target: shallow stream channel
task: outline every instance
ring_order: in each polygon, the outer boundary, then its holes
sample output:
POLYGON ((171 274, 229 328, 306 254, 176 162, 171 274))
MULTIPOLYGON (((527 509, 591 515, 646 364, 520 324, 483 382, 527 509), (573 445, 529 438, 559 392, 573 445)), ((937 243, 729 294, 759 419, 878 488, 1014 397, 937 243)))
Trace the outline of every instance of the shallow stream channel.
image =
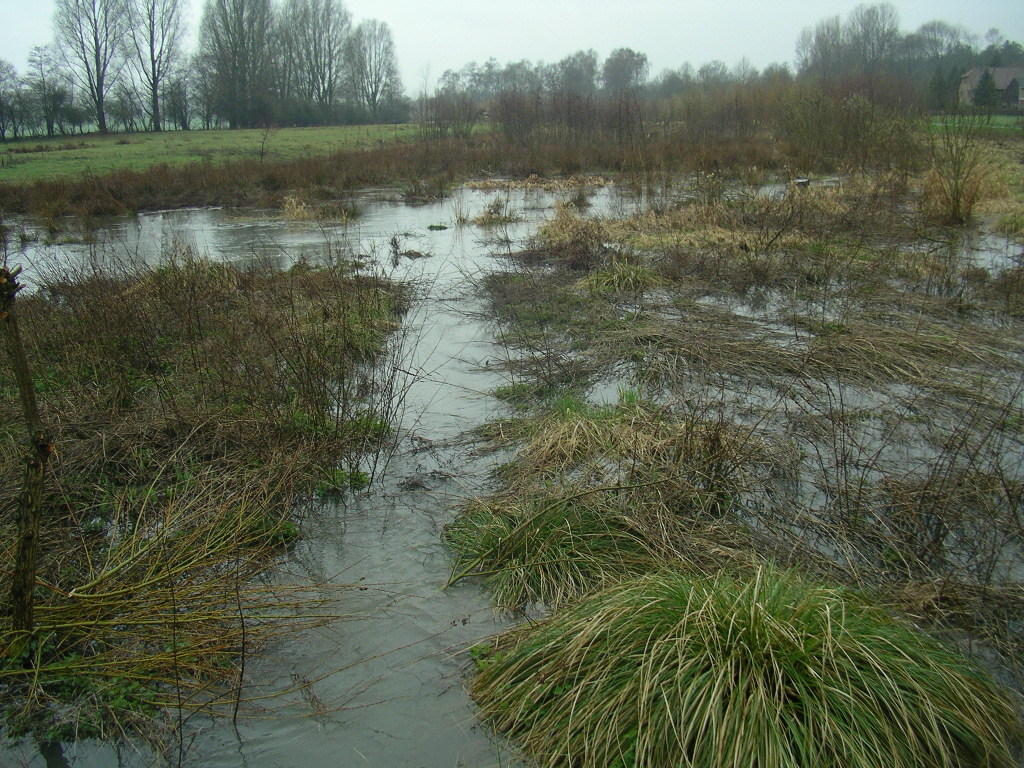
MULTIPOLYGON (((169 242, 191 244, 200 256, 239 262, 263 258, 284 269, 302 258, 312 262, 341 255, 363 259, 367 268, 413 285, 418 298, 392 342, 391 361, 401 377, 397 443, 378 462, 371 488, 331 500, 310 500, 303 510, 303 535, 268 577, 286 583, 323 585, 326 603, 320 610, 340 619, 276 642, 248 659, 237 725, 230 718, 208 719, 185 712, 180 741, 173 735, 169 754, 157 756, 141 746, 90 742, 38 745, 28 741, 0 748, 0 765, 97 768, 158 765, 279 767, 400 766, 439 768, 519 765, 515 752, 480 723, 464 685, 468 647, 512 621, 495 612, 482 586, 464 581, 446 590, 452 560, 439 535, 461 501, 486 491, 490 471, 503 456, 476 451, 468 432, 499 414, 505 406, 487 394, 507 380, 495 364, 507 355, 482 313, 473 285, 509 251, 531 236, 564 194, 531 189, 501 190, 463 189, 447 200, 415 205, 392 200, 393 191, 368 192, 357 201, 360 217, 345 225, 288 220, 276 212, 200 209, 148 213, 117 221, 97 233, 95 244, 31 245, 22 257, 30 267, 45 260, 123 258, 157 261, 169 242), (517 221, 491 228, 456 222, 498 205, 515 212, 517 221)), ((596 190, 590 203, 600 212, 622 204, 610 188, 596 190)))

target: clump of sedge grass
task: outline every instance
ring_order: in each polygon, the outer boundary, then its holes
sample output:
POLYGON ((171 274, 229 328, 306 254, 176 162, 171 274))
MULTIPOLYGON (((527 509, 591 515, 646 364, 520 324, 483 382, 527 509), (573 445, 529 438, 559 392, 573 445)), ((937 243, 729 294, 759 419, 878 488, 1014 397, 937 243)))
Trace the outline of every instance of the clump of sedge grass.
POLYGON ((655 287, 660 281, 658 276, 651 268, 627 259, 615 258, 607 266, 593 271, 580 281, 580 286, 590 293, 601 296, 628 295, 638 296, 655 287))
POLYGON ((502 423, 501 436, 525 440, 515 459, 500 470, 509 492, 471 501, 447 528, 444 536, 457 555, 452 582, 473 574, 484 576, 499 607, 513 609, 535 600, 556 608, 617 580, 643 573, 666 561, 695 568, 733 557, 724 542, 733 540, 736 527, 731 517, 746 494, 758 485, 758 474, 773 462, 763 441, 749 431, 712 419, 677 419, 629 396, 614 406, 594 406, 569 394, 552 400, 541 417, 502 423))
POLYGON ((298 195, 285 195, 282 204, 282 213, 285 218, 297 221, 310 221, 316 219, 316 209, 312 206, 304 199, 298 195))
POLYGON ((518 222, 520 218, 519 214, 512 208, 507 199, 497 197, 492 200, 478 216, 473 219, 473 223, 479 226, 488 227, 518 222))
POLYGON ((747 580, 730 577, 694 578, 669 571, 618 584, 537 625, 515 629, 498 639, 496 649, 482 654, 471 692, 497 728, 520 741, 541 766, 694 766, 757 766, 761 768, 949 768, 1012 766, 1011 745, 1019 730, 1013 706, 995 684, 960 656, 846 592, 809 583, 772 567, 761 567, 747 580))
POLYGON ((638 575, 654 567, 655 555, 653 549, 627 517, 604 496, 587 493, 564 496, 543 493, 532 496, 501 496, 472 501, 445 530, 444 539, 457 552, 453 580, 471 574, 484 576, 496 604, 503 609, 517 609, 534 601, 553 607, 566 604, 605 585, 632 575, 638 575))
MULTIPOLYGON (((43 531, 43 551, 47 564, 59 556, 62 568, 46 571, 35 607, 37 631, 28 644, 5 622, 0 622, 0 681, 9 696, 4 712, 7 733, 18 735, 34 731, 62 741, 78 738, 118 738, 136 730, 155 743, 160 740, 160 708, 178 707, 215 713, 232 709, 246 657, 275 636, 329 620, 315 609, 320 598, 309 588, 283 587, 254 580, 299 533, 287 506, 289 485, 300 480, 301 465, 282 453, 273 471, 222 464, 149 484, 144 494, 114 492, 105 504, 72 511, 43 531)), ((10 561, 12 539, 0 551, 10 561)))
POLYGON ((604 223, 596 219, 583 217, 571 206, 558 203, 553 219, 543 225, 538 232, 538 240, 545 247, 564 259, 565 265, 574 270, 587 270, 593 268, 606 250, 605 244, 608 238, 604 223))
POLYGON ((281 204, 283 217, 295 221, 325 221, 346 223, 358 217, 359 211, 351 202, 343 200, 330 200, 320 203, 311 202, 301 194, 296 193, 284 196, 281 204))
MULTIPOLYGON (((649 483, 665 490, 688 491, 705 490, 716 495, 738 495, 752 482, 758 471, 776 462, 763 438, 750 429, 737 426, 706 414, 688 414, 688 418, 652 407, 649 403, 625 400, 613 406, 592 406, 570 398, 554 401, 549 409, 527 427, 529 438, 505 472, 506 476, 521 484, 533 478, 553 479, 579 477, 598 485, 649 483)), ((681 499, 694 500, 685 492, 681 499)), ((687 503, 689 513, 696 510, 687 503)))

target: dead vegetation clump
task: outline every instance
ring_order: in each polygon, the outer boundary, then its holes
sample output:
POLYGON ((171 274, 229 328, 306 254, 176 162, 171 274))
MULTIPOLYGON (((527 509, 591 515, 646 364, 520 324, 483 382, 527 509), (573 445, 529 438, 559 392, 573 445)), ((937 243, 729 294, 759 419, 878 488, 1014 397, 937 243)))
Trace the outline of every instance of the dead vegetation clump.
POLYGON ((320 201, 312 200, 299 193, 286 195, 282 201, 282 216, 287 219, 295 221, 310 221, 335 222, 344 224, 358 217, 359 213, 352 203, 342 200, 332 200, 320 201))
POLYGON ((57 481, 68 508, 49 512, 41 542, 44 561, 35 611, 36 635, 15 657, 10 654, 18 640, 5 628, 0 632, 4 661, 0 674, 7 697, 4 713, 7 734, 43 733, 56 740, 95 738, 114 740, 140 735, 159 748, 172 729, 161 714, 177 709, 230 715, 236 705, 247 658, 276 636, 328 621, 333 618, 319 608, 322 591, 275 586, 256 579, 299 533, 288 509, 297 490, 305 485, 303 469, 283 454, 272 470, 216 463, 185 475, 169 466, 169 478, 157 478, 147 486, 116 486, 111 480, 92 488, 72 485, 65 477, 57 481))
POLYGON ((632 362, 638 379, 654 388, 661 382, 678 381, 692 374, 706 373, 771 380, 776 377, 803 373, 806 362, 806 339, 764 329, 754 322, 713 306, 688 303, 671 313, 656 317, 646 316, 611 331, 593 346, 606 368, 622 357, 632 362))
POLYGON ((768 448, 751 432, 695 415, 685 420, 638 402, 625 401, 615 406, 591 407, 570 397, 553 401, 553 412, 544 416, 532 428, 533 434, 520 450, 514 463, 506 469, 506 476, 520 477, 524 480, 571 475, 589 477, 604 485, 630 484, 646 473, 668 476, 681 483, 689 476, 689 486, 738 492, 735 474, 741 467, 751 472, 758 462, 770 464, 768 448))
POLYGON ((493 227, 518 222, 520 218, 519 214, 511 207, 508 198, 495 197, 485 207, 483 211, 472 220, 473 224, 483 227, 493 227))
POLYGON ((808 350, 808 362, 815 367, 812 375, 835 372, 847 381, 863 377, 875 380, 892 380, 924 386, 942 386, 942 377, 951 365, 959 366, 965 371, 998 369, 1003 366, 1013 366, 1013 355, 1019 351, 1018 345, 987 329, 963 327, 955 330, 943 325, 917 318, 907 322, 905 317, 895 315, 858 318, 859 322, 818 325, 808 350))
POLYGON ((575 192, 581 189, 607 186, 613 183, 611 179, 600 175, 573 175, 563 178, 542 177, 536 174, 531 174, 523 179, 478 179, 469 181, 465 186, 470 189, 485 190, 534 189, 550 192, 575 192))
POLYGON ((939 465, 930 467, 927 475, 912 474, 885 477, 879 485, 881 495, 878 517, 880 549, 878 555, 881 566, 900 570, 908 580, 938 579, 953 570, 969 575, 980 584, 990 585, 1005 578, 1005 563, 992 553, 1005 552, 1023 535, 1024 482, 996 464, 985 469, 939 465))

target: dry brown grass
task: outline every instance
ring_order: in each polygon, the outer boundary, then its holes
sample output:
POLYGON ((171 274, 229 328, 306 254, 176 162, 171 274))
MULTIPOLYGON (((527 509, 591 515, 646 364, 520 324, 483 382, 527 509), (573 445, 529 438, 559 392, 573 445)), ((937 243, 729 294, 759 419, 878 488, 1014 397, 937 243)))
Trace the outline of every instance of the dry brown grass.
POLYGON ((986 199, 1007 197, 1007 187, 997 159, 982 136, 985 129, 985 116, 966 113, 948 116, 931 137, 931 167, 923 179, 921 204, 925 213, 934 219, 955 225, 961 225, 969 221, 979 203, 986 199))
POLYGON ((547 249, 563 260, 570 269, 585 270, 594 267, 605 251, 607 236, 604 223, 598 220, 581 216, 574 207, 563 204, 557 204, 553 219, 545 223, 539 230, 537 236, 547 249))

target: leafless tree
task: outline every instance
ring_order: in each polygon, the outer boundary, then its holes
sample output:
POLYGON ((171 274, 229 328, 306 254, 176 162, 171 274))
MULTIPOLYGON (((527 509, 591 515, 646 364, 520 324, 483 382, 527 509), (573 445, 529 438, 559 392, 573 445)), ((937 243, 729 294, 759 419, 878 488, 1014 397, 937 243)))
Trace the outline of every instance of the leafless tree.
POLYGON ((613 51, 605 61, 602 70, 602 78, 606 94, 610 101, 609 119, 619 142, 630 140, 643 133, 643 117, 640 96, 640 89, 646 81, 649 69, 649 64, 646 55, 628 48, 621 48, 613 51))
POLYGON ((400 94, 401 88, 393 39, 390 29, 386 23, 371 19, 361 22, 350 36, 345 48, 345 60, 351 89, 355 97, 376 117, 382 104, 400 94))
POLYGON ((282 16, 282 35, 289 55, 296 95, 306 101, 326 106, 334 101, 340 86, 344 63, 345 47, 351 28, 350 15, 339 0, 286 0, 282 16))
POLYGON ((129 24, 128 45, 129 61, 143 88, 147 99, 152 131, 162 131, 162 118, 160 100, 164 82, 174 67, 180 53, 180 44, 184 31, 182 17, 181 0, 126 0, 127 15, 129 24))
POLYGON ((852 64, 862 72, 870 73, 878 69, 881 64, 892 56, 901 37, 899 29, 898 15, 894 7, 887 2, 873 5, 859 5, 850 13, 845 28, 848 47, 853 58, 852 64))
POLYGON ((31 49, 28 62, 29 66, 25 82, 33 97, 35 110, 43 122, 48 136, 53 136, 61 107, 68 97, 67 80, 67 71, 61 68, 57 52, 50 46, 36 46, 31 49))
POLYGON ((824 78, 836 77, 843 69, 846 52, 843 37, 843 26, 839 16, 832 16, 820 21, 812 28, 805 28, 800 34, 797 41, 797 59, 799 72, 817 75, 824 78))
POLYGON ((19 85, 17 73, 15 67, 6 60, 0 59, 0 141, 6 140, 8 132, 13 130, 15 122, 15 108, 17 93, 19 85))
POLYGON ((959 46, 968 45, 971 41, 971 36, 962 26, 950 24, 940 20, 934 20, 921 25, 918 29, 916 35, 921 44, 923 55, 929 58, 936 59, 954 52, 959 46))
POLYGON ((188 66, 189 74, 189 93, 191 104, 203 128, 207 130, 213 128, 217 119, 217 90, 213 65, 209 56, 199 53, 190 57, 188 66))
POLYGON ((55 27, 61 51, 70 67, 77 84, 86 92, 94 109, 99 132, 107 132, 105 101, 119 72, 118 53, 127 31, 127 14, 124 0, 56 0, 55 27))
POLYGON ((843 23, 838 16, 826 18, 813 27, 804 29, 798 38, 797 55, 799 71, 829 80, 841 74, 873 76, 882 70, 896 58, 901 49, 906 50, 905 40, 900 33, 898 15, 894 7, 888 3, 862 4, 853 9, 843 23))
POLYGON ((200 28, 200 55, 209 71, 218 111, 228 122, 231 127, 251 127, 266 121, 266 114, 274 26, 270 0, 207 0, 200 28))
POLYGON ((552 116, 571 133, 578 133, 593 128, 598 75, 598 57, 594 50, 581 50, 563 59, 551 68, 548 76, 552 116))
POLYGON ((164 120, 175 126, 178 130, 188 130, 191 126, 194 89, 191 84, 189 74, 183 66, 169 74, 165 81, 161 96, 162 112, 164 120))

